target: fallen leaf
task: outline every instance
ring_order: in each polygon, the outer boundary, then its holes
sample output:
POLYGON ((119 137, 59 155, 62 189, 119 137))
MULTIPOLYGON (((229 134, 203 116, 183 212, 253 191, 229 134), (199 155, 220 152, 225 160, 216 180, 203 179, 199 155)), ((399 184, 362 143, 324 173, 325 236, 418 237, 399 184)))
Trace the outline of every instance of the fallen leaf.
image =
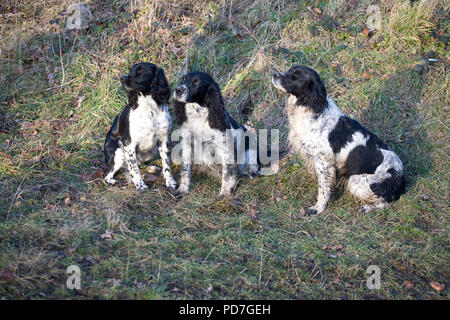
POLYGON ((312 11, 314 13, 317 15, 319 15, 323 12, 318 8, 313 8, 312 11))
POLYGON ((0 279, 2 279, 6 281, 10 281, 14 278, 14 274, 12 270, 8 268, 5 268, 0 271, 0 279))
POLYGON ((256 211, 254 207, 251 207, 250 210, 250 217, 256 219, 257 217, 256 215, 256 211))
POLYGON ((65 198, 64 202, 67 206, 68 205, 71 203, 70 197, 66 197, 68 198, 65 198))
POLYGON ((149 173, 145 173, 143 179, 145 181, 149 181, 154 182, 159 180, 159 177, 155 175, 149 173))
POLYGON ((41 156, 37 155, 39 156, 36 156, 30 159, 28 163, 31 165, 35 164, 39 162, 40 162, 41 158, 41 156))
POLYGON ((366 72, 362 72, 361 75, 362 77, 366 79, 370 79, 371 77, 371 75, 370 74, 366 72))
POLYGON ((51 120, 50 123, 49 123, 53 131, 61 131, 63 129, 63 125, 64 125, 63 121, 62 121, 58 119, 54 119, 56 120, 51 120))
POLYGON ((363 30, 363 32, 366 36, 367 38, 369 35, 369 30, 366 26, 363 30))
POLYGON ((80 175, 81 179, 83 182, 87 182, 95 180, 103 177, 103 170, 100 168, 96 168, 94 171, 89 174, 85 172, 84 172, 80 175))
POLYGON ((403 283, 406 287, 411 288, 413 287, 413 283, 412 282, 408 280, 404 280, 403 283))
POLYGON ((90 180, 95 180, 103 177, 104 172, 103 171, 101 168, 97 168, 92 174, 91 173, 90 180))
POLYGON ((306 213, 305 209, 304 208, 300 208, 299 213, 300 216, 304 216, 306 213))
POLYGON ((429 283, 431 284, 430 285, 434 290, 439 291, 443 291, 445 289, 445 285, 443 284, 438 283, 438 282, 433 281, 429 283))
POLYGON ((112 237, 113 231, 111 230, 106 230, 105 233, 100 236, 103 239, 111 239, 112 237))
POLYGON ((276 202, 280 202, 281 200, 281 198, 280 197, 276 197, 275 200, 276 202))

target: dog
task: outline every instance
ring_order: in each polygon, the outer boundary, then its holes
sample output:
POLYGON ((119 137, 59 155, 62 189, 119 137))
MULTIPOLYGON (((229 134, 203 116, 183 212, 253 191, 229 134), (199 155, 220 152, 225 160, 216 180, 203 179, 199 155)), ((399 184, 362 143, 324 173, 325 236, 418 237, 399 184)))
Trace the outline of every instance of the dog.
MULTIPOLYGON (((181 124, 180 131, 189 133, 191 141, 183 145, 183 152, 190 151, 185 149, 194 149, 194 164, 199 164, 200 169, 221 177, 221 188, 219 196, 228 196, 233 192, 239 176, 259 176, 259 163, 257 151, 257 147, 251 145, 247 139, 249 133, 245 127, 232 118, 225 108, 224 101, 219 86, 210 75, 202 72, 190 72, 183 78, 181 83, 176 88, 173 95, 175 101, 174 110, 174 119, 181 124), (201 146, 200 154, 195 150, 196 146, 201 146), (235 161, 239 158, 243 161, 235 161)), ((190 188, 192 159, 189 155, 187 161, 185 156, 182 161, 181 178, 176 194, 181 195, 188 194, 190 188)))
POLYGON ((168 100, 171 94, 169 86, 163 70, 152 63, 137 63, 131 67, 130 72, 120 78, 122 86, 128 94, 128 103, 117 116, 107 134, 104 145, 104 153, 106 165, 104 180, 108 185, 114 185, 118 182, 113 178, 120 169, 125 168, 137 190, 141 191, 148 188, 140 175, 139 164, 156 159, 158 151, 162 162, 162 170, 166 187, 171 191, 176 190, 176 182, 171 173, 169 147, 170 138, 169 134, 172 124, 171 116, 168 111, 168 100))
POLYGON ((366 203, 356 211, 365 213, 378 208, 383 208, 388 203, 398 199, 405 191, 405 180, 402 162, 394 152, 374 134, 354 120, 344 115, 331 99, 327 97, 326 89, 317 72, 310 68, 303 66, 293 66, 289 71, 273 73, 272 82, 275 87, 289 94, 286 106, 289 124, 288 142, 295 151, 299 152, 304 160, 316 175, 318 180, 318 194, 317 203, 305 210, 307 214, 319 214, 324 211, 329 200, 333 189, 337 185, 342 186, 349 192, 366 203))

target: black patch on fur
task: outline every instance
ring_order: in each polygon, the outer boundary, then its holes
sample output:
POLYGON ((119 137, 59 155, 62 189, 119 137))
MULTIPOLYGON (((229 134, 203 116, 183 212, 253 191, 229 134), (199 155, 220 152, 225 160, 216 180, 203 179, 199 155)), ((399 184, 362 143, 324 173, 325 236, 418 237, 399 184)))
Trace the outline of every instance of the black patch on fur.
POLYGON ((405 177, 403 174, 399 175, 397 171, 392 168, 387 171, 391 174, 391 177, 387 178, 381 182, 376 183, 372 183, 370 186, 371 190, 378 196, 383 198, 388 202, 392 202, 399 199, 401 194, 405 193, 405 177))
POLYGON ((362 133, 366 137, 370 137, 370 139, 373 143, 381 148, 381 149, 390 150, 388 146, 381 141, 377 136, 361 125, 355 120, 342 115, 335 127, 330 133, 328 138, 334 153, 337 154, 348 143, 353 141, 353 137, 354 133, 358 131, 362 133))
POLYGON ((224 131, 229 128, 225 120, 225 108, 222 96, 218 85, 214 83, 210 85, 206 94, 204 101, 205 105, 209 108, 208 118, 209 126, 214 129, 217 129, 221 131, 224 131))
POLYGON ((174 120, 177 121, 181 126, 187 119, 185 105, 185 103, 181 102, 175 100, 174 103, 174 109, 173 107, 174 113, 174 120))
POLYGON ((361 132, 368 139, 365 146, 360 145, 351 150, 349 154, 344 167, 338 174, 341 177, 348 177, 355 174, 365 174, 363 173, 373 174, 378 166, 383 162, 383 155, 380 150, 381 149, 389 150, 389 147, 385 144, 374 134, 362 126, 356 121, 345 116, 341 116, 335 127, 329 134, 328 139, 334 153, 337 154, 349 143, 353 141, 353 135, 357 132, 361 132))
MULTIPOLYGON (((105 161, 108 168, 114 165, 114 161, 113 159, 116 151, 119 147, 118 143, 120 139, 124 145, 130 144, 131 140, 129 126, 129 115, 131 107, 131 104, 127 104, 124 108, 119 115, 117 115, 113 123, 106 136, 104 145, 104 149, 105 161)), ((105 173, 109 172, 109 170, 106 170, 105 173)))

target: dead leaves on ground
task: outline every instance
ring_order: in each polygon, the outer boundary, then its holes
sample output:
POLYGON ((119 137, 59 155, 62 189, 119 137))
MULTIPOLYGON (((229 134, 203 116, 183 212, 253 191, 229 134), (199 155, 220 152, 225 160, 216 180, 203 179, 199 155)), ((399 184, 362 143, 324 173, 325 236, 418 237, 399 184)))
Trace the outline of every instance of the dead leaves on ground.
POLYGON ((431 283, 430 281, 430 286, 435 290, 439 292, 444 290, 445 289, 445 285, 437 282, 436 281, 432 281, 431 283))
POLYGON ((344 255, 343 251, 342 253, 343 247, 344 246, 340 244, 338 245, 332 246, 328 245, 324 245, 322 248, 322 250, 329 251, 333 251, 333 253, 328 253, 328 256, 333 259, 337 259, 336 258, 344 255))
POLYGON ((103 239, 112 239, 114 232, 111 230, 107 230, 101 235, 99 236, 103 239))
POLYGON ((97 180, 102 178, 104 174, 104 173, 103 169, 94 167, 92 172, 91 173, 83 172, 80 176, 81 180, 84 182, 88 182, 97 180))

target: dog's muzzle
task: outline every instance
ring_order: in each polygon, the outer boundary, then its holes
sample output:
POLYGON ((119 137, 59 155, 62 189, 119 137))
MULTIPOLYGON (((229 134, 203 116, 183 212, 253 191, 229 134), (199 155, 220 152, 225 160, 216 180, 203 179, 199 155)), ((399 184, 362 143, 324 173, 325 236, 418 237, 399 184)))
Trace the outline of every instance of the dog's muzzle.
POLYGON ((181 102, 186 102, 187 96, 187 87, 184 85, 178 85, 175 90, 174 93, 174 99, 175 99, 181 102))
POLYGON ((272 75, 272 82, 275 87, 281 90, 285 90, 284 89, 281 84, 281 80, 283 76, 284 75, 280 72, 277 72, 272 75))
POLYGON ((123 88, 128 92, 134 91, 132 90, 134 89, 130 87, 129 82, 129 75, 127 74, 128 75, 123 75, 120 77, 120 81, 122 85, 123 88))

